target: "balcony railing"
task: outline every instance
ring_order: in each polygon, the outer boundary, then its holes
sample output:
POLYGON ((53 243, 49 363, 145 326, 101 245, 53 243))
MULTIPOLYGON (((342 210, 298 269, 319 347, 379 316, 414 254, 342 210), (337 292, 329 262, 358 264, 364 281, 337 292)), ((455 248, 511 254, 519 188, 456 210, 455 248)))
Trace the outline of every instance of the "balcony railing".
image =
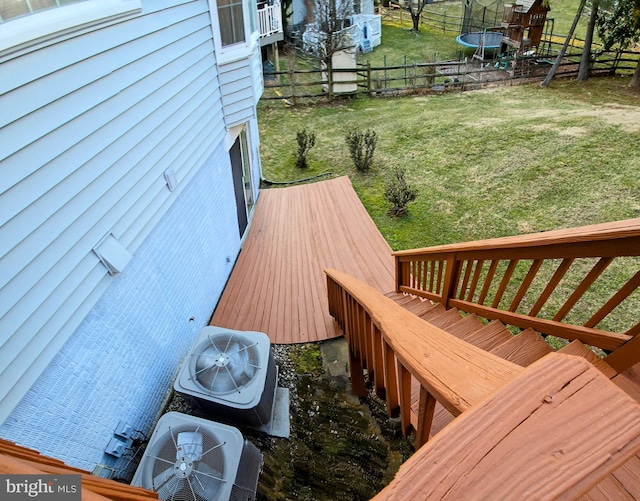
POLYGON ((263 38, 271 36, 280 33, 282 33, 283 29, 282 16, 280 2, 276 1, 273 5, 267 5, 259 6, 258 9, 260 32, 260 37, 263 38))

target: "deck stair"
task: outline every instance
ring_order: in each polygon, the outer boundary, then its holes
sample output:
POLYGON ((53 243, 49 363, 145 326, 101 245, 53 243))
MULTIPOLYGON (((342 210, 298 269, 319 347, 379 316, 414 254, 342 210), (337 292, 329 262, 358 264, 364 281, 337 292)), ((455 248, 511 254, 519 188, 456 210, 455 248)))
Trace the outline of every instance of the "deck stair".
MULTIPOLYGON (((498 320, 485 324, 474 314, 464 316, 455 307, 447 310, 440 304, 405 293, 390 292, 385 295, 407 310, 462 340, 511 362, 526 367, 553 351, 550 345, 537 333, 532 329, 527 329, 515 335, 510 331, 498 320)), ((574 340, 559 351, 563 353, 585 358, 610 379, 618 373, 579 340, 574 340)), ((431 434, 436 433, 453 420, 454 416, 437 402, 431 434)), ((415 380, 412 386, 412 420, 416 425, 420 387, 415 380)))
MULTIPOLYGON (((463 315, 455 308, 447 310, 440 304, 405 293, 392 292, 385 295, 409 311, 453 335, 493 354, 522 366, 527 366, 554 351, 534 329, 527 329, 515 335, 499 321, 493 321, 487 324, 483 323, 475 314, 463 315)), ((637 480, 640 476, 640 457, 636 455, 630 460, 580 498, 581 501, 589 501, 615 499, 640 499, 640 490, 637 485, 637 480)), ((619 377, 621 389, 627 390, 629 379, 619 374, 587 346, 578 340, 574 340, 557 351, 562 353, 581 357, 587 360, 608 378, 616 382, 619 377)), ((431 432, 433 436, 454 420, 454 416, 439 403, 436 402, 431 432)), ((419 402, 420 385, 413 379, 412 384, 412 422, 416 427, 419 402)), ((640 398, 640 393, 636 392, 636 399, 640 398)))
POLYGON ((490 499, 548 499, 640 499, 640 324, 636 314, 640 288, 640 218, 524 235, 395 251, 395 292, 383 296, 371 286, 335 269, 326 269, 329 311, 348 340, 353 394, 365 396, 367 375, 377 396, 385 399, 390 416, 399 416, 402 434, 415 433, 416 452, 401 468, 391 484, 375 499, 455 499, 473 492, 473 498, 490 499), (542 336, 555 336, 573 341, 555 353, 542 336), (633 446, 620 449, 619 433, 631 432, 633 446), (606 357, 600 360, 586 344, 605 351, 606 357))
MULTIPOLYGON (((475 314, 463 315, 455 308, 447 310, 440 304, 405 293, 392 292, 385 295, 407 310, 460 339, 500 357, 525 367, 554 351, 534 329, 527 329, 515 335, 498 320, 485 324, 475 314)), ((583 501, 611 499, 639 499, 640 491, 637 486, 637 480, 640 476, 640 457, 634 457, 580 498, 583 501)), ((557 351, 565 354, 578 356, 587 360, 597 369, 610 379, 620 378, 620 387, 625 390, 629 380, 618 374, 612 367, 599 357, 587 346, 576 339, 557 351)), ((454 420, 454 416, 439 403, 436 403, 431 431, 433 436, 454 420)), ((420 385, 413 379, 412 384, 412 422, 416 427, 420 390, 420 385)))

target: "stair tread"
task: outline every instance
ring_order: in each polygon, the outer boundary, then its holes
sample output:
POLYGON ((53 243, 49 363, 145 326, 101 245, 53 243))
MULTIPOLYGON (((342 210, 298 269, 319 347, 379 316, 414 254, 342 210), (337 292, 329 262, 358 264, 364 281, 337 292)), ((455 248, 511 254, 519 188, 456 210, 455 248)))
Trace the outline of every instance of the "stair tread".
POLYGON ((433 305, 430 301, 426 300, 421 300, 415 297, 414 301, 404 305, 402 305, 404 308, 418 316, 428 311, 433 305))
POLYGON ((514 336, 506 342, 491 350, 491 353, 522 366, 527 366, 554 350, 543 340, 541 336, 531 329, 526 330, 514 336))
POLYGON ((433 306, 432 302, 428 300, 415 296, 409 294, 392 291, 384 295, 412 313, 418 316, 424 313, 433 306))
POLYGON ((614 499, 623 501, 628 500, 632 501, 636 499, 629 494, 611 475, 609 475, 584 495, 577 499, 580 501, 609 501, 614 499))
POLYGON ((430 319, 429 322, 433 325, 445 330, 449 326, 453 324, 462 320, 462 317, 459 312, 456 308, 452 308, 448 310, 437 316, 430 319))
POLYGON ((443 305, 439 303, 435 303, 435 304, 422 314, 418 315, 420 317, 428 321, 429 321, 433 318, 435 318, 440 315, 446 311, 443 305))
POLYGON ((620 388, 637 401, 640 402, 640 362, 624 372, 619 374, 611 380, 620 388))
POLYGON ((478 318, 476 314, 472 314, 465 317, 460 321, 448 326, 446 330, 451 334, 461 339, 466 340, 472 333, 481 329, 485 326, 478 318))
POLYGON ((578 340, 575 340, 557 351, 567 354, 580 356, 586 359, 590 362, 606 376, 606 377, 611 378, 617 375, 617 371, 608 364, 589 349, 588 347, 578 340))
POLYGON ((462 339, 478 347, 487 351, 490 351, 507 342, 513 338, 513 334, 505 327, 503 323, 498 320, 495 320, 490 323, 479 330, 470 334, 462 339))

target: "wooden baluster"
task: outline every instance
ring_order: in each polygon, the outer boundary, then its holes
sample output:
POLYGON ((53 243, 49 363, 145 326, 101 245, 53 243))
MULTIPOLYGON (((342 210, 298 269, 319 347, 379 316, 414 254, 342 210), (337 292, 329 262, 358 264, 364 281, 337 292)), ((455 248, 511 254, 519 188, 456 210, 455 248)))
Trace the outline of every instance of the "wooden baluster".
POLYGON ((497 267, 499 263, 499 260, 492 260, 486 277, 478 300, 478 304, 483 305, 494 277, 497 267))
POLYGON ((354 337, 356 344, 356 352, 363 366, 364 359, 365 355, 363 347, 362 331, 359 323, 360 319, 360 311, 361 307, 356 299, 352 299, 353 303, 352 317, 354 337))
POLYGON ((437 263, 437 269, 436 278, 437 276, 436 284, 436 288, 434 292, 442 296, 442 292, 441 287, 442 280, 444 268, 444 261, 440 259, 437 263))
POLYGON ((559 283, 565 275, 573 262, 573 258, 566 258, 561 262, 556 271, 540 296, 529 313, 529 316, 535 317, 542 308, 559 283))
POLYGON ((611 257, 602 257, 596 264, 579 285, 552 319, 555 321, 561 321, 568 313, 595 281, 604 271, 614 258, 611 257))
POLYGON ((383 350, 383 343, 381 331, 379 329, 376 325, 372 323, 373 359, 374 373, 374 377, 373 379, 375 392, 378 397, 384 399, 385 397, 385 392, 383 350))
POLYGON ((429 292, 434 292, 434 281, 436 270, 435 271, 436 266, 436 262, 435 261, 431 261, 428 263, 429 267, 429 292))
POLYGON ((373 325, 370 317, 363 307, 363 326, 364 330, 363 333, 365 342, 366 350, 366 366, 368 377, 370 382, 373 381, 375 367, 373 348, 372 329, 373 325))
POLYGON ((416 441, 415 446, 416 450, 426 443, 430 437, 430 432, 433 420, 436 402, 436 400, 425 388, 421 386, 420 390, 418 419, 418 426, 416 432, 416 441))
POLYGON ((399 381, 399 397, 400 413, 401 429, 404 436, 408 436, 411 431, 411 374, 398 359, 397 361, 397 369, 399 381))
POLYGON ((413 261, 408 261, 403 268, 403 276, 402 281, 404 285, 410 285, 411 268, 412 262, 413 261))
POLYGON ((350 349, 350 356, 349 363, 351 383, 351 389, 353 394, 359 397, 365 397, 367 393, 362 365, 359 358, 353 354, 353 353, 350 349))
POLYGON ((633 292, 640 286, 640 270, 635 275, 620 288, 617 293, 612 296, 585 324, 585 327, 593 328, 621 303, 633 292))
POLYGON ((473 301, 473 297, 479 281, 484 264, 484 260, 477 260, 476 265, 471 285, 469 289, 467 297, 467 301, 473 301))
POLYGON ((409 281, 411 284, 411 288, 414 289, 416 288, 416 282, 417 284, 416 277, 417 273, 418 275, 418 262, 416 261, 411 261, 411 274, 409 277, 409 281))
POLYGON ((387 411, 391 417, 397 417, 400 411, 398 399, 398 384, 396 372, 395 356, 393 351, 383 339, 382 347, 383 346, 384 369, 385 379, 387 411))
POLYGON ((495 296, 492 305, 493 308, 497 308, 502 298, 517 264, 518 264, 519 260, 510 260, 509 264, 507 267, 495 296))
POLYGON ((464 298, 466 293, 471 274, 471 271, 475 262, 476 261, 470 260, 464 261, 464 267, 465 269, 463 279, 461 284, 459 293, 454 296, 458 298, 464 298))
POLYGON ((531 266, 526 276, 514 298, 510 306, 509 311, 515 312, 538 272, 543 262, 540 258, 533 261, 531 266))
POLYGON ((352 340, 349 332, 348 315, 348 298, 346 290, 345 291, 342 287, 341 291, 342 301, 341 300, 342 308, 342 325, 343 333, 346 339, 349 346, 350 352, 353 348, 351 344, 352 340))

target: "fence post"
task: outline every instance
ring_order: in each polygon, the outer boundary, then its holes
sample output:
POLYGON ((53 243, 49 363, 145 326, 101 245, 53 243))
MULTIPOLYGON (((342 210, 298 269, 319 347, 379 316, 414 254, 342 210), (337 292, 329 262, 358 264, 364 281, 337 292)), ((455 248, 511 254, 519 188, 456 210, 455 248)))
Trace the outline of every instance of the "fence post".
POLYGON ((291 89, 291 98, 292 102, 295 106, 296 103, 295 92, 295 84, 294 80, 295 76, 294 71, 292 67, 290 67, 289 70, 289 77, 291 89))
POLYGON ((405 81, 404 86, 406 89, 407 85, 407 58, 405 53, 404 58, 404 63, 403 67, 404 73, 404 79, 405 81))
POLYGON ((371 78, 371 64, 369 60, 367 63, 367 74, 366 85, 367 91, 369 95, 373 95, 372 91, 371 78))
POLYGON ((384 67, 384 87, 386 90, 387 86, 387 62, 386 55, 385 53, 383 61, 384 67))

